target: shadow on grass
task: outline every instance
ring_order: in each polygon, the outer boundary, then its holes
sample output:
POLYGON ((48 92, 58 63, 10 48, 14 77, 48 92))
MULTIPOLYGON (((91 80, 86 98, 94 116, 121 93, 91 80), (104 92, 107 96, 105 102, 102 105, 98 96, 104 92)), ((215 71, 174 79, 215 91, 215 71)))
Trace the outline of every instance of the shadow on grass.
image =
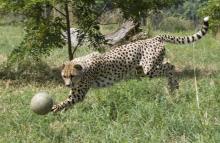
POLYGON ((8 67, 3 65, 0 65, 1 66, 0 71, 0 80, 6 81, 7 83, 9 80, 10 84, 10 85, 17 86, 29 84, 37 84, 44 85, 50 83, 56 84, 59 85, 63 85, 63 81, 60 74, 61 68, 57 67, 50 67, 48 64, 41 61, 42 62, 33 63, 29 62, 20 64, 19 66, 8 67))
MULTIPOLYGON (((10 85, 17 87, 22 86, 29 84, 36 84, 43 85, 52 84, 59 85, 63 85, 63 80, 62 80, 60 72, 61 72, 61 68, 59 67, 52 67, 50 66, 46 63, 41 61, 39 62, 34 63, 29 61, 21 64, 19 66, 15 66, 12 68, 5 67, 2 65, 0 65, 0 80, 3 80, 5 83, 10 82, 10 85)), ((184 78, 194 78, 196 74, 196 78, 201 78, 209 76, 214 76, 219 73, 219 71, 208 69, 202 69, 196 68, 195 70, 191 67, 187 67, 181 70, 177 70, 177 76, 179 79, 184 78)))
POLYGON ((185 68, 181 70, 177 70, 177 73, 176 73, 179 78, 194 78, 195 76, 199 78, 210 76, 215 76, 218 72, 219 74, 219 71, 210 69, 201 69, 197 68, 193 69, 192 67, 185 67, 185 68))

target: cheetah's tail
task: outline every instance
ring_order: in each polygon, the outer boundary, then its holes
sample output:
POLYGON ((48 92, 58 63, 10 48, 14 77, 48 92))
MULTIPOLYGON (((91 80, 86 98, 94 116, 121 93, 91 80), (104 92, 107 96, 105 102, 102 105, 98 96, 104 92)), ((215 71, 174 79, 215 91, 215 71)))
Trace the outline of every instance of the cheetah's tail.
POLYGON ((205 17, 203 21, 203 25, 200 31, 199 31, 191 36, 178 37, 167 35, 160 35, 160 36, 163 40, 164 41, 171 43, 180 44, 185 44, 194 42, 200 39, 207 33, 209 25, 208 21, 209 19, 208 15, 207 17, 205 17))

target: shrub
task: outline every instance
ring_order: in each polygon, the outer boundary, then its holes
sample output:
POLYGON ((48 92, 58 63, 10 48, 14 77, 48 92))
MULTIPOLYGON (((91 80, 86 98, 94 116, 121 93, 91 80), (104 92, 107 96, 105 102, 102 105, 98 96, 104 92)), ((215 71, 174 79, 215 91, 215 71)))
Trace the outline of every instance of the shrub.
POLYGON ((189 31, 187 30, 193 30, 194 28, 193 24, 189 20, 185 20, 180 18, 172 17, 167 17, 166 19, 165 17, 159 26, 159 29, 164 31, 173 32, 185 31, 185 30, 189 31))

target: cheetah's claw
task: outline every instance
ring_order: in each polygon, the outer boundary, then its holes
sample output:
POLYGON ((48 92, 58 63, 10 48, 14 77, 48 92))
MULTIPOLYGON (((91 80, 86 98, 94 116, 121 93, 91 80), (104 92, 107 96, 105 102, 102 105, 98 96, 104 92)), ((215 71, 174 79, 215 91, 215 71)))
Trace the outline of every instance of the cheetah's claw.
POLYGON ((55 113, 59 111, 59 106, 57 105, 53 105, 52 109, 50 110, 55 113))

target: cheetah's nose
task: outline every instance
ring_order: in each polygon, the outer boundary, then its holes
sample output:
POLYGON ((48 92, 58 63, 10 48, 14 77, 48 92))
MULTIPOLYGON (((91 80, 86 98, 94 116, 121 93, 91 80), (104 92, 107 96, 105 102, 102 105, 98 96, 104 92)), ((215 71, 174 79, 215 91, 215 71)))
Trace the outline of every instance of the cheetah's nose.
POLYGON ((65 84, 65 86, 70 87, 70 84, 65 84))
POLYGON ((73 82, 72 84, 64 84, 68 87, 74 86, 73 82))

